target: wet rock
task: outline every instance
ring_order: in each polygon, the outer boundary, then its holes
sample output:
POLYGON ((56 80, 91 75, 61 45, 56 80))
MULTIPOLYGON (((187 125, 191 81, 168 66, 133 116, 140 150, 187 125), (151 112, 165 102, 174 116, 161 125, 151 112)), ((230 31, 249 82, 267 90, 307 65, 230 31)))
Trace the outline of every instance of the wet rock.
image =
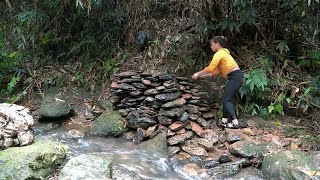
POLYGON ((42 179, 43 177, 47 177, 65 160, 67 151, 67 147, 59 142, 55 142, 47 140, 45 141, 37 141, 29 146, 17 147, 12 147, 8 149, 2 150, 0 154, 0 160, 6 163, 0 165, 0 179, 42 179))
POLYGON ((148 127, 148 129, 144 132, 146 133, 146 137, 148 137, 153 133, 154 133, 157 128, 157 126, 151 126, 153 127, 148 127))
POLYGON ((110 179, 114 179, 131 180, 143 180, 143 178, 142 178, 134 172, 129 170, 121 165, 113 165, 110 170, 112 171, 110 179))
POLYGON ((162 153, 167 154, 168 150, 166 134, 164 133, 159 133, 153 138, 143 142, 139 145, 140 148, 150 152, 158 152, 162 153))
POLYGON ((140 114, 136 111, 132 111, 128 114, 127 118, 128 122, 128 127, 135 128, 133 129, 141 128, 145 129, 156 124, 157 122, 154 120, 147 117, 145 117, 140 114))
POLYGON ((59 176, 59 179, 101 179, 110 178, 111 176, 110 165, 111 167, 111 161, 106 158, 104 158, 104 155, 92 154, 81 154, 81 155, 71 158, 67 163, 62 169, 59 176))
POLYGON ((128 140, 133 140, 135 133, 131 131, 127 132, 124 132, 121 136, 123 139, 128 140))
POLYGON ((73 139, 82 138, 86 135, 84 133, 80 131, 75 129, 72 129, 68 131, 67 134, 70 138, 75 138, 73 139))
POLYGON ((92 128, 90 130, 90 134, 102 136, 107 136, 111 135, 114 136, 118 136, 127 131, 127 129, 125 126, 125 122, 123 118, 120 114, 119 112, 109 109, 108 109, 99 116, 96 121, 92 128))
POLYGON ((133 142, 136 144, 137 144, 143 141, 143 140, 146 136, 145 130, 141 129, 143 128, 138 128, 133 138, 133 142))
POLYGON ((163 116, 174 117, 178 117, 182 115, 186 110, 186 106, 184 106, 177 108, 173 108, 168 110, 161 108, 159 112, 159 114, 163 116))
POLYGON ((319 166, 320 168, 320 152, 312 152, 290 151, 281 151, 274 154, 270 154, 264 157, 262 164, 261 169, 264 175, 269 179, 320 179, 319 166))
POLYGON ((180 99, 175 99, 174 101, 168 102, 162 105, 163 108, 168 108, 179 107, 183 106, 186 102, 186 100, 182 98, 178 98, 180 99))
POLYGON ((169 146, 168 149, 168 154, 171 156, 179 152, 181 149, 179 146, 169 146))
POLYGON ((191 155, 185 152, 180 152, 178 153, 173 156, 172 155, 171 161, 181 161, 186 160, 192 157, 191 156, 191 155))
POLYGON ((182 143, 188 139, 189 139, 195 134, 191 131, 186 131, 185 133, 180 135, 176 135, 172 137, 168 138, 168 144, 170 145, 174 145, 182 143))

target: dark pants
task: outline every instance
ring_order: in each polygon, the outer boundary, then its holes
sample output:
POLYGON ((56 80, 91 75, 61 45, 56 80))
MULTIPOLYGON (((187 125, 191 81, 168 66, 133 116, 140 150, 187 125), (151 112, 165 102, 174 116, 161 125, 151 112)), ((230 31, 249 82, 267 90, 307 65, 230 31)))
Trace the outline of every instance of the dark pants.
POLYGON ((224 89, 223 96, 222 94, 223 112, 223 118, 227 118, 231 115, 232 119, 237 119, 237 118, 235 110, 233 103, 233 98, 241 87, 244 81, 244 75, 242 71, 241 70, 237 70, 228 74, 228 82, 224 89))

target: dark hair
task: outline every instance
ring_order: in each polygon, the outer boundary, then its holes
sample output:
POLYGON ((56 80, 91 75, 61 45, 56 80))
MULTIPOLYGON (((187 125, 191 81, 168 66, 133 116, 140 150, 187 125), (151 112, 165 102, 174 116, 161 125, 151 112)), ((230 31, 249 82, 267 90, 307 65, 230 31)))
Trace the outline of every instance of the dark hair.
POLYGON ((225 48, 227 45, 226 46, 227 38, 223 36, 216 36, 212 38, 212 40, 211 38, 209 42, 211 43, 212 42, 219 43, 221 47, 225 48))

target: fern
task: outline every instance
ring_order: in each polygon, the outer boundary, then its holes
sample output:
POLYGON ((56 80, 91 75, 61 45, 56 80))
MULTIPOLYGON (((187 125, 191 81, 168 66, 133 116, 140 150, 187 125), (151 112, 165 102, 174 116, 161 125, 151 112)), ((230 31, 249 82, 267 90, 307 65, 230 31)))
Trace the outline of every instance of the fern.
POLYGON ((249 88, 251 92, 253 92, 255 88, 256 91, 264 91, 265 88, 268 84, 268 79, 265 70, 258 68, 259 69, 255 69, 249 74, 245 74, 246 81, 245 86, 249 88))

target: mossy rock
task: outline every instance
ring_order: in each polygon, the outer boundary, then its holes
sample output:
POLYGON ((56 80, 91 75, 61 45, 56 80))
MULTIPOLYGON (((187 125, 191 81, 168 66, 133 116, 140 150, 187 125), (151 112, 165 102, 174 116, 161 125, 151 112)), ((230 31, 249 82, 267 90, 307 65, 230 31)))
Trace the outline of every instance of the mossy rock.
POLYGON ((269 179, 278 179, 282 180, 291 179, 302 180, 307 179, 320 180, 320 152, 312 152, 290 151, 282 151, 275 154, 267 155, 264 159, 261 168, 264 175, 269 179))
POLYGON ((56 87, 55 87, 48 89, 45 93, 45 95, 38 111, 41 117, 44 118, 52 119, 59 118, 69 115, 71 112, 71 106, 66 102, 64 97, 61 95, 59 95, 60 89, 56 87))
POLYGON ((58 165, 62 164, 66 157, 67 147, 57 142, 47 141, 38 141, 28 146, 20 147, 12 147, 2 151, 0 151, 0 179, 44 179, 54 172, 58 165))
POLYGON ((108 109, 105 111, 97 118, 96 122, 90 131, 90 134, 102 136, 118 136, 127 131, 127 127, 126 129, 125 124, 124 118, 118 113, 120 112, 110 109, 108 109))

